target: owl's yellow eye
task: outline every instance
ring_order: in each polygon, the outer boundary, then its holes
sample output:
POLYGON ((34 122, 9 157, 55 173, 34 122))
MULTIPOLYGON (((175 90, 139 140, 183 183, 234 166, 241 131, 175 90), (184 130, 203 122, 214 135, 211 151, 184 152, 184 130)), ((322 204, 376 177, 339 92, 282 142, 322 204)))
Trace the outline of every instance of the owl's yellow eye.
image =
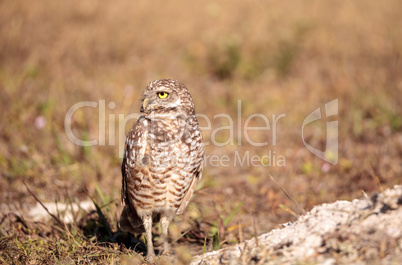
POLYGON ((166 92, 159 92, 157 93, 159 97, 159 98, 164 99, 168 97, 166 96, 170 95, 166 92))

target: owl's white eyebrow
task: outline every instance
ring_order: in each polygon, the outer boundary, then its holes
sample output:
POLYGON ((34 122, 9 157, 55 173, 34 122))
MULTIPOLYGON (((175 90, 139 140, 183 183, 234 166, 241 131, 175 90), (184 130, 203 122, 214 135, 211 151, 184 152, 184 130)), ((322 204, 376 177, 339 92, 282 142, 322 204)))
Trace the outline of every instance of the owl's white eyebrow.
POLYGON ((169 93, 166 91, 171 90, 167 87, 161 86, 157 88, 156 87, 155 91, 160 92, 166 92, 169 93))

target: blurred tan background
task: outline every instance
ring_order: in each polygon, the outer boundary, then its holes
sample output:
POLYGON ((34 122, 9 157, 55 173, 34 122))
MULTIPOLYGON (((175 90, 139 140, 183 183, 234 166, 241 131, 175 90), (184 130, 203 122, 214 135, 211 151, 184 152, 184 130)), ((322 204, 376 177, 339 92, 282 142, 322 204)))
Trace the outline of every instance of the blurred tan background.
MULTIPOLYGON (((268 147, 255 147, 242 138, 242 145, 237 144, 237 130, 234 145, 217 146, 210 144, 205 151, 207 155, 228 155, 232 161, 237 153, 264 156, 270 150, 286 158, 286 166, 256 167, 251 166, 205 167, 203 181, 184 216, 177 217, 171 230, 174 241, 183 230, 190 229, 207 236, 215 220, 228 220, 220 227, 221 241, 230 244, 240 241, 239 227, 245 239, 269 231, 281 223, 296 219, 286 207, 300 214, 297 208, 270 179, 269 174, 306 210, 319 203, 362 196, 362 190, 371 193, 401 182, 402 160, 402 4, 399 0, 379 1, 191 1, 108 1, 102 0, 72 1, 0 1, 0 199, 3 204, 13 204, 22 209, 36 203, 21 182, 25 180, 41 201, 87 200, 86 190, 98 199, 97 187, 116 205, 109 218, 114 230, 119 210, 121 179, 118 146, 109 145, 109 124, 118 127, 118 114, 128 115, 139 111, 141 94, 148 82, 160 78, 176 79, 186 84, 193 96, 197 111, 211 119, 212 129, 228 125, 227 120, 213 116, 222 113, 229 114, 237 123, 238 99, 242 105, 242 125, 251 114, 260 113, 268 116, 286 114, 278 123, 276 145, 272 144, 272 131, 249 133, 255 141, 269 141, 268 147), (334 99, 339 102, 339 162, 334 166, 309 153, 303 144, 301 135, 302 122, 309 113, 334 99), (66 137, 64 119, 69 108, 78 102, 106 100, 106 146, 78 147, 66 137), (117 104, 113 110, 107 107, 110 102, 117 104), (116 117, 116 123, 109 119, 109 115, 116 117)), ((74 114, 72 126, 74 133, 81 139, 97 139, 99 133, 98 108, 82 108, 74 114)), ((325 123, 318 123, 306 130, 305 139, 314 147, 323 150, 325 146, 325 123)), ((181 243, 194 249, 195 255, 202 252, 203 239, 193 235, 181 243)), ((230 136, 226 130, 216 134, 218 141, 225 142, 230 136)), ((263 120, 255 119, 250 124, 264 127, 263 120)), ((204 132, 205 141, 211 141, 211 130, 204 132)))

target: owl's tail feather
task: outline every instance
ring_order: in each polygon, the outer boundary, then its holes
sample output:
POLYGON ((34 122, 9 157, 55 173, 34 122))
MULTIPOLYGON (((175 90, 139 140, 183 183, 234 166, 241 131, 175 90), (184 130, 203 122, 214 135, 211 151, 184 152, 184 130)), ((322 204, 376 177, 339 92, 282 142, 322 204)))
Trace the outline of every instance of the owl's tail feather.
POLYGON ((119 220, 119 225, 122 231, 128 232, 132 234, 139 234, 145 231, 142 220, 137 214, 136 210, 132 210, 126 205, 125 205, 119 220))

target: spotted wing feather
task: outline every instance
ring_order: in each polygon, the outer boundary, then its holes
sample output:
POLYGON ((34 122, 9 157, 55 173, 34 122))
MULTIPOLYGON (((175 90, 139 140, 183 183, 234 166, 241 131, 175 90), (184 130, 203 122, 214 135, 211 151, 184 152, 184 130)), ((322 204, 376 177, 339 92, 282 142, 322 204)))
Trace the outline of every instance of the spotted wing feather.
POLYGON ((133 177, 138 173, 139 169, 137 165, 136 161, 142 145, 141 137, 146 137, 144 134, 147 128, 145 128, 140 118, 131 128, 126 139, 124 156, 122 165, 121 169, 122 173, 122 186, 121 195, 122 203, 125 205, 119 221, 120 226, 122 230, 135 234, 143 232, 144 230, 143 224, 141 219, 138 215, 133 204, 131 199, 128 193, 131 188, 132 190, 133 177))
POLYGON ((189 202, 197 185, 202 178, 203 160, 204 152, 204 148, 201 131, 199 128, 197 119, 192 115, 188 120, 187 130, 183 135, 182 140, 182 144, 187 145, 188 155, 190 159, 189 164, 190 168, 188 169, 192 170, 192 179, 188 189, 182 200, 182 201, 176 213, 177 214, 182 214, 189 202))

